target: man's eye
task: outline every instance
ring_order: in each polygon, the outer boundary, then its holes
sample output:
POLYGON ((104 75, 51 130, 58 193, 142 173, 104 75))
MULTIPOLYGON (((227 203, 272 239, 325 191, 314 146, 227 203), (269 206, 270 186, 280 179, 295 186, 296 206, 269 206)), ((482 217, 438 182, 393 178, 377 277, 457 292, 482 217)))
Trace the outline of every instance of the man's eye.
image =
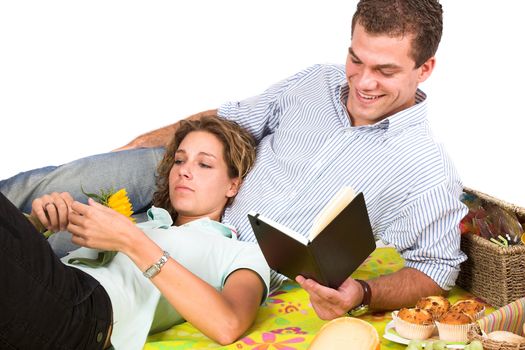
POLYGON ((394 76, 395 72, 387 71, 380 71, 381 74, 386 77, 390 77, 394 76))
POLYGON ((361 61, 357 60, 358 59, 351 58, 351 62, 354 64, 361 64, 361 61))

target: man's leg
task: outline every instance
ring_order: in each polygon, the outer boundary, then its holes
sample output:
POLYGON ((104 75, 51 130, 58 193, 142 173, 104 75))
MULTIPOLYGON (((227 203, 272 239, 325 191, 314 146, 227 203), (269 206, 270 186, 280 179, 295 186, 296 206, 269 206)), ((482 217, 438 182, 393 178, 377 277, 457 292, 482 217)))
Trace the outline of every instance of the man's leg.
MULTIPOLYGON (((108 153, 84 158, 59 166, 50 166, 21 173, 0 182, 0 192, 4 195, 21 210, 27 213, 31 211, 32 201, 37 197, 54 192, 70 192, 75 199, 85 203, 88 199, 81 191, 81 185, 86 192, 96 193, 103 189, 115 189, 126 188, 135 213, 143 211, 149 207, 155 188, 155 174, 157 165, 163 157, 164 148, 143 148, 126 151, 108 153)), ((54 234, 48 241, 57 256, 61 257, 78 247, 71 242, 71 235, 65 231, 54 234)))
POLYGON ((142 148, 124 151, 114 152, 87 157, 59 166, 51 166, 20 173, 8 179, 0 181, 0 191, 23 212, 30 213, 32 201, 37 197, 54 192, 70 192, 74 199, 85 203, 88 199, 81 193, 81 186, 87 192, 96 193, 103 189, 115 189, 126 188, 135 212, 143 211, 149 207, 155 188, 155 175, 157 164, 163 158, 164 148, 142 148))

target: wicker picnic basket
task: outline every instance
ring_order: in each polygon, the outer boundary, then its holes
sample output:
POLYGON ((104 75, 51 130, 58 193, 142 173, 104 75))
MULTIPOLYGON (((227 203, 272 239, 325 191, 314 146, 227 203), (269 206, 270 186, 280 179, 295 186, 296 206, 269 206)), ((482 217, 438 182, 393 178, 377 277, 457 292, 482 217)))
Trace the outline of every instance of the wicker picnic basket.
MULTIPOLYGON (((525 245, 518 245, 507 247, 501 247, 479 236, 468 233, 461 236, 461 250, 469 257, 461 266, 461 271, 457 281, 458 285, 496 307, 501 307, 525 296, 525 245)), ((525 223, 525 209, 469 188, 463 188, 466 193, 474 194, 484 201, 489 202, 515 213, 521 223, 525 223)))
POLYGON ((468 336, 469 341, 477 340, 481 341, 484 350, 525 350, 525 343, 512 343, 505 341, 499 341, 491 339, 486 335, 491 332, 500 330, 511 332, 515 334, 523 336, 523 326, 525 322, 525 298, 521 298, 513 302, 504 306, 490 314, 485 316, 469 327, 468 336))
POLYGON ((485 336, 483 336, 480 327, 478 323, 473 323, 470 327, 468 333, 468 337, 469 341, 477 340, 481 341, 484 350, 525 350, 525 343, 520 343, 520 344, 498 341, 489 339, 485 336))

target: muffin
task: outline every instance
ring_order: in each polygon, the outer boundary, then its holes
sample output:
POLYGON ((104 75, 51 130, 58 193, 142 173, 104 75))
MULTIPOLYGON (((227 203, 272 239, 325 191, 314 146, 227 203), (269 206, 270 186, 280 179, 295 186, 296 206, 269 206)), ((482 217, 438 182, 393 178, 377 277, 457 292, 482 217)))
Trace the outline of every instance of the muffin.
POLYGON ((417 308, 404 308, 398 311, 394 311, 392 315, 394 322, 394 326, 398 334, 403 337, 409 339, 416 339, 421 340, 429 338, 432 334, 435 328, 432 316, 428 311, 417 308))
POLYGON ((408 322, 415 324, 422 325, 428 325, 433 323, 432 315, 428 311, 418 308, 403 308, 398 312, 397 316, 401 319, 408 322))
POLYGON ((483 304, 475 300, 471 299, 462 300, 458 301, 451 306, 450 310, 462 312, 467 314, 471 316, 475 320, 477 320, 484 316, 485 308, 483 304))
POLYGON ((442 315, 442 316, 439 320, 440 324, 441 323, 452 325, 460 325, 469 324, 473 322, 474 321, 471 315, 467 314, 463 312, 452 310, 451 310, 442 315))
POLYGON ((432 316, 434 320, 439 319, 443 314, 449 310, 450 306, 450 302, 445 298, 441 296, 429 296, 420 299, 416 304, 416 308, 424 309, 429 312, 432 316))
POLYGON ((439 320, 435 321, 438 331, 440 339, 446 341, 458 342, 462 342, 467 341, 468 337, 468 331, 471 323, 475 321, 473 317, 468 314, 458 311, 450 310, 442 315, 439 320))

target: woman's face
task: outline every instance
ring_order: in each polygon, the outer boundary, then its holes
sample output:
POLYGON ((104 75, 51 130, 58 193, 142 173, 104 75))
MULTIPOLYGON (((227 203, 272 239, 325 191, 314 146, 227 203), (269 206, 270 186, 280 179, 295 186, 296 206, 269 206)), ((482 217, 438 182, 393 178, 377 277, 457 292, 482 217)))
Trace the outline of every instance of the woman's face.
POLYGON ((223 143, 214 135, 205 131, 193 131, 186 135, 180 144, 175 155, 175 161, 169 175, 169 184, 170 200, 172 205, 178 214, 175 225, 180 225, 199 218, 208 217, 214 220, 219 220, 223 210, 229 198, 236 195, 238 187, 238 178, 229 178, 228 173, 228 168, 223 156, 223 143))

